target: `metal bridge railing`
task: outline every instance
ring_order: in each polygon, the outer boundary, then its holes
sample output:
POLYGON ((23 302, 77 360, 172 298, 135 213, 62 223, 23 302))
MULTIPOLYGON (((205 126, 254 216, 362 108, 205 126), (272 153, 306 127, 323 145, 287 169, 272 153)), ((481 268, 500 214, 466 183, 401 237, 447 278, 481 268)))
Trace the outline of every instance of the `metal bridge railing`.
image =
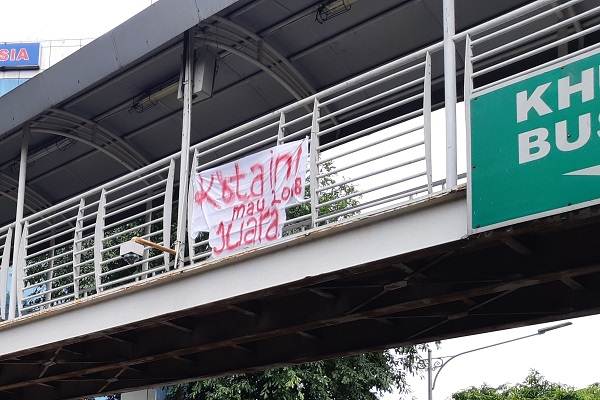
MULTIPOLYGON (((421 200, 444 189, 444 181, 432 182, 431 71, 431 54, 444 48, 441 42, 377 68, 192 146, 192 174, 273 146, 304 138, 309 140, 310 153, 304 201, 289 208, 284 234, 292 235, 328 224, 362 218, 375 212, 421 200)), ((0 293, 2 318, 6 318, 8 274, 11 265, 16 264, 17 295, 10 300, 20 316, 33 313, 155 277, 171 269, 201 264, 212 257, 206 234, 188 238, 184 266, 176 266, 172 256, 151 250, 146 251, 142 260, 130 265, 119 257, 119 246, 137 235, 171 248, 177 231, 175 212, 179 208, 174 194, 180 154, 175 154, 69 200, 24 218, 22 237, 14 239, 14 224, 0 229, 0 293), (20 243, 16 254, 10 252, 16 239, 20 243)), ((530 71, 558 58, 597 46, 588 35, 599 30, 600 6, 595 2, 580 0, 563 1, 539 0, 454 36, 456 44, 466 46, 465 81, 465 98, 467 105, 472 94, 520 73, 530 71), (571 10, 577 4, 578 13, 571 10)), ((190 186, 188 203, 192 204, 193 190, 190 186)), ((186 211, 190 222, 191 206, 186 211)))
MULTIPOLYGON (((418 197, 432 193, 431 142, 431 56, 426 50, 395 61, 211 139, 194 146, 192 173, 198 172, 275 145, 305 138, 309 141, 310 155, 307 169, 309 178, 305 186, 305 197, 302 204, 287 207, 291 217, 285 222, 284 233, 289 234, 365 214, 379 208, 413 201, 418 197)), ((188 236, 190 260, 196 262, 207 259, 211 254, 206 234, 199 237, 188 236)), ((187 203, 192 203, 192 185, 187 203)))
MULTIPOLYGON (((388 64, 191 147, 194 154, 192 173, 222 164, 263 149, 307 137, 311 151, 303 203, 288 207, 292 217, 287 219, 284 234, 289 235, 341 220, 364 215, 372 211, 416 200, 433 192, 431 165, 431 58, 426 50, 388 64)), ((20 317, 153 277, 175 267, 173 256, 147 249, 142 260, 128 265, 119 255, 119 246, 136 235, 168 247, 174 242, 176 227, 174 215, 177 211, 174 190, 179 158, 176 154, 23 219, 23 232, 15 259, 17 273, 16 308, 20 317)), ((195 238, 189 237, 185 266, 202 262, 211 256, 206 235, 195 238)), ((0 244, 3 248, 2 282, 7 282, 12 227, 5 227, 0 233, 0 244)))
POLYGON ((572 0, 560 2, 548 0, 540 0, 471 29, 456 38, 465 40, 465 88, 466 97, 487 89, 523 74, 536 71, 551 63, 555 63, 566 57, 571 57, 577 54, 598 47, 598 42, 588 36, 600 30, 600 6, 596 1, 582 0, 572 0))
MULTIPOLYGON (((45 210, 24 218, 22 236, 16 259, 17 269, 17 307, 20 316, 56 306, 112 288, 148 278, 168 270, 172 262, 168 254, 146 251, 143 260, 130 265, 119 257, 119 246, 134 236, 146 238, 167 246, 171 243, 171 220, 175 164, 178 157, 174 156, 156 163, 45 210)), ((10 254, 10 244, 4 248, 4 254, 10 254)), ((2 276, 6 276, 4 267, 2 276)), ((9 263, 7 255, 5 263, 9 263)))

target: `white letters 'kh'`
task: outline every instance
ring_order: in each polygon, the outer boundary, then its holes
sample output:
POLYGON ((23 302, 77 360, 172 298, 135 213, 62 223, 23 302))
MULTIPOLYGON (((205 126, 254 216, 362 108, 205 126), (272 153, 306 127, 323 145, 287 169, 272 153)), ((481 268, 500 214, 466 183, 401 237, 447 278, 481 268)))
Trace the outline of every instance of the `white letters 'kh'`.
POLYGON ((527 91, 518 92, 516 96, 517 110, 517 121, 518 123, 526 121, 528 118, 529 111, 533 108, 539 116, 543 116, 552 112, 552 109, 543 101, 542 96, 549 87, 550 87, 551 83, 547 83, 537 87, 529 98, 527 91))

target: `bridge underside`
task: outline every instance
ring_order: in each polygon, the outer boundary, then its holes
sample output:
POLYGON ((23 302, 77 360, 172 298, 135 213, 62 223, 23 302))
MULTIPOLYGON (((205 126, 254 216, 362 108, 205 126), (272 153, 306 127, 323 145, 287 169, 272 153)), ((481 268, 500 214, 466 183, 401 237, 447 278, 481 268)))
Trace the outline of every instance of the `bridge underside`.
MULTIPOLYGON (((276 252, 249 258, 252 265, 236 264, 171 281, 155 287, 95 303, 48 318, 38 318, 0 333, 3 350, 8 348, 9 335, 23 335, 24 329, 57 338, 79 328, 65 324, 93 325, 93 319, 107 323, 111 318, 95 307, 112 307, 115 322, 124 316, 160 314, 163 310, 147 297, 149 292, 164 302, 189 304, 201 297, 176 285, 195 285, 195 276, 203 276, 201 281, 210 286, 211 274, 232 273, 244 282, 250 266, 259 284, 270 285, 256 265, 269 265, 278 259, 281 281, 295 279, 288 283, 238 296, 226 298, 241 283, 232 278, 228 287, 212 287, 217 300, 157 317, 145 319, 0 357, 0 399, 63 399, 220 375, 386 348, 595 313, 600 309, 600 255, 597 250, 597 238, 600 231, 600 208, 591 208, 461 240, 460 223, 465 217, 464 199, 460 191, 441 200, 439 204, 410 212, 401 217, 408 222, 401 228, 390 218, 331 236, 317 237, 285 250, 290 262, 283 262, 276 252), (430 247, 372 262, 364 262, 349 269, 337 269, 333 264, 329 272, 317 274, 308 265, 302 279, 293 278, 295 249, 315 251, 317 245, 332 249, 324 261, 345 257, 354 250, 340 248, 337 243, 358 244, 345 235, 355 235, 354 240, 373 229, 381 230, 381 248, 373 241, 364 241, 358 253, 385 252, 395 244, 411 243, 410 235, 430 237, 430 247), (110 302, 138 302, 135 310, 116 307, 110 302), (418 232, 411 223, 411 215, 423 222, 418 232), (445 235, 455 235, 458 239, 439 246, 445 235), (165 299, 161 291, 170 291, 171 299, 165 299), (396 236, 386 225, 397 227, 396 236), (193 299, 180 299, 181 293, 193 299), (435 209, 447 216, 442 219, 435 209)), ((18 336, 24 350, 30 345, 29 338, 18 336)), ((199 286, 197 292, 206 292, 206 286, 199 286)))

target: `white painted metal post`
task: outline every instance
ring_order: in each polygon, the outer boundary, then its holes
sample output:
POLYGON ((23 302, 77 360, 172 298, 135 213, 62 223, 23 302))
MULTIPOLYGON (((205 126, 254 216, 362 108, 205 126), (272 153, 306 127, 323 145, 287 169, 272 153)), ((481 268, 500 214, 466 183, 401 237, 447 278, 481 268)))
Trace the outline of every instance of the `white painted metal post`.
POLYGON ((14 228, 10 226, 6 234, 2 257, 0 261, 0 293, 3 293, 0 297, 0 319, 2 320, 6 319, 6 298, 5 294, 7 289, 8 275, 8 270, 10 262, 11 249, 12 249, 13 232, 14 228))
POLYGON ((431 59, 430 54, 428 51, 426 55, 425 71, 423 105, 424 127, 425 154, 426 160, 426 170, 428 193, 431 194, 433 190, 432 185, 432 164, 431 141, 431 132, 432 128, 431 119, 431 59))
POLYGON ((319 168, 318 161, 319 157, 318 153, 319 141, 319 132, 320 128, 318 120, 320 116, 319 105, 319 101, 316 97, 314 102, 311 131, 310 152, 310 189, 311 205, 312 227, 316 227, 319 213, 319 202, 318 191, 319 179, 318 181, 319 168))
POLYGON ((448 189, 454 188, 457 183, 457 134, 456 111, 457 96, 456 91, 456 57, 454 37, 455 35, 455 15, 454 0, 443 0, 444 57, 445 106, 446 126, 446 184, 448 189))
POLYGON ((280 118, 278 129, 278 137, 277 144, 280 145, 284 143, 285 133, 285 129, 284 125, 286 122, 285 113, 281 111, 280 118))
POLYGON ((431 349, 428 349, 428 359, 427 363, 428 377, 427 381, 428 383, 428 400, 433 400, 433 388, 432 375, 433 371, 432 360, 432 353, 431 349))
POLYGON ((27 263, 26 262, 28 238, 28 221, 24 221, 18 250, 16 253, 14 265, 15 265, 16 277, 16 297, 18 317, 22 315, 24 291, 25 268, 27 263))
MULTIPOLYGON (((192 229, 191 224, 193 216, 193 208, 188 206, 188 218, 187 222, 188 226, 188 235, 187 239, 188 241, 190 262, 193 263, 195 254, 195 242, 196 238, 192 234, 192 229)), ((198 167, 198 163, 199 153, 196 148, 193 155, 191 170, 191 174, 195 174, 198 167)), ((192 179, 190 179, 188 191, 188 204, 192 204, 192 201, 194 201, 194 183, 192 179)))
POLYGON ((21 264, 17 258, 19 253, 22 231, 22 224, 25 196, 27 162, 30 133, 29 127, 27 124, 23 129, 23 134, 21 148, 18 186, 16 215, 15 222, 15 237, 13 249, 13 268, 10 283, 10 295, 8 319, 14 319, 17 305, 17 266, 21 264))
MULTIPOLYGON (((472 171, 471 156, 471 100, 473 89, 473 65, 472 60, 473 54, 471 36, 467 35, 466 37, 465 50, 464 84, 465 125, 467 138, 466 142, 467 150, 467 187, 468 199, 471 199, 471 175, 472 171)), ((471 201, 467 200, 467 206, 468 210, 467 214, 468 226, 468 231, 470 235, 473 231, 472 218, 472 206, 471 201)))
POLYGON ((103 251, 104 247, 103 243, 104 237, 105 217, 106 211, 106 189, 102 189, 99 200, 94 233, 94 273, 96 293, 100 293, 102 290, 102 271, 103 251))
POLYGON ((193 56, 194 53, 192 31, 190 30, 186 33, 184 50, 185 54, 184 62, 183 93, 183 112, 180 159, 180 173, 178 203, 178 212, 177 233, 175 245, 176 254, 174 268, 178 268, 184 257, 186 229, 188 187, 188 179, 190 172, 189 166, 190 146, 191 116, 192 108, 193 56))
MULTIPOLYGON (((175 161, 173 158, 170 162, 169 167, 163 207, 163 246, 171 248, 171 231, 172 215, 173 193, 175 166, 175 161)), ((165 270, 170 270, 170 256, 168 253, 164 253, 164 260, 165 270)))
MULTIPOLYGON (((44 279, 49 280, 49 281, 46 285, 48 286, 43 289, 48 292, 44 295, 43 302, 47 302, 51 299, 52 293, 51 291, 53 282, 51 280, 53 277, 54 272, 53 271, 55 258, 54 257, 56 254, 56 249, 52 248, 50 251, 49 253, 50 261, 49 259, 48 270, 49 270, 46 274, 44 279)), ((56 243, 53 238, 49 243, 51 247, 53 247, 56 243)))
POLYGON ((74 240, 72 248, 73 256, 73 262, 72 268, 74 291, 75 299, 80 298, 80 287, 81 263, 83 244, 84 217, 85 215, 85 199, 81 197, 77 213, 74 236, 74 240))
MULTIPOLYGON (((154 239, 150 235, 152 230, 152 226, 153 225, 149 224, 152 220, 152 212, 146 214, 144 223, 148 223, 148 225, 144 228, 144 235, 143 237, 149 240, 154 239)), ((142 263, 141 268, 142 271, 147 271, 149 266, 147 260, 150 256, 150 248, 145 247, 143 253, 143 260, 146 261, 142 263)), ((151 274, 141 275, 135 280, 140 281, 149 278, 151 274)), ((146 207, 146 211, 152 209, 152 201, 148 201, 145 205, 146 207)))

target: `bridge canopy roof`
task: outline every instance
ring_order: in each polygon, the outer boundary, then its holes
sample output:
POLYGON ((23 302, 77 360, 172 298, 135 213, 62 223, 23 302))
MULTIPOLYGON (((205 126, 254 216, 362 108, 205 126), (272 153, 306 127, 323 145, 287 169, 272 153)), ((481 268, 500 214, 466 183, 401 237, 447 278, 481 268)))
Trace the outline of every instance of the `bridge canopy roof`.
MULTIPOLYGON (((6 195, 0 197, 0 226, 14 219, 14 201, 22 130, 26 123, 32 123, 27 180, 28 186, 26 214, 73 196, 122 174, 175 152, 180 148, 181 104, 177 97, 177 83, 181 66, 184 31, 197 26, 194 35, 218 53, 213 96, 194 105, 191 139, 193 144, 363 72, 442 40, 442 9, 440 0, 336 1, 327 9, 320 8, 324 0, 161 0, 0 99, 0 172, 4 184, 0 188, 6 195)), ((496 0, 492 2, 456 0, 457 32, 528 3, 524 0, 496 0)), ((443 69, 440 52, 433 54, 434 100, 440 106, 443 98, 441 79, 443 69)))

